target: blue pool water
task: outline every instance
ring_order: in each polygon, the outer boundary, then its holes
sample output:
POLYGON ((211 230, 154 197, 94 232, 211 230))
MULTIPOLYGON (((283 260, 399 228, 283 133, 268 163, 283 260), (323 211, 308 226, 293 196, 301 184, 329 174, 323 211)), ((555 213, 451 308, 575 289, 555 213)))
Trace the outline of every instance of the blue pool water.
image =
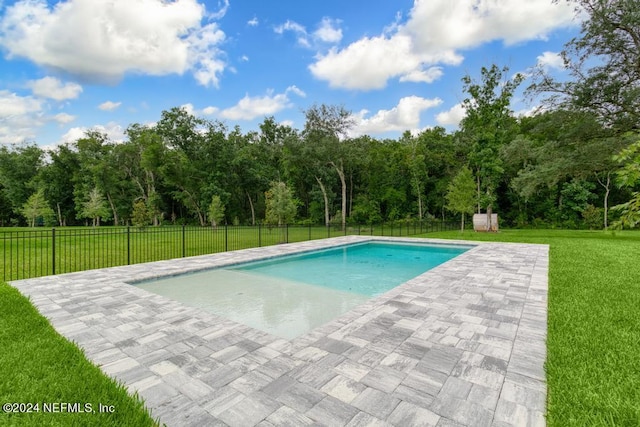
POLYGON ((187 305, 203 309, 218 315, 286 339, 292 339, 345 313, 374 296, 379 295, 468 250, 472 246, 416 245, 373 242, 346 246, 220 268, 137 283, 137 287, 174 299, 187 305))
POLYGON ((294 256, 282 257, 276 259, 251 263, 231 268, 232 270, 248 272, 345 291, 353 292, 369 296, 377 296, 468 250, 468 247, 458 246, 443 246, 372 242, 341 247, 294 256))

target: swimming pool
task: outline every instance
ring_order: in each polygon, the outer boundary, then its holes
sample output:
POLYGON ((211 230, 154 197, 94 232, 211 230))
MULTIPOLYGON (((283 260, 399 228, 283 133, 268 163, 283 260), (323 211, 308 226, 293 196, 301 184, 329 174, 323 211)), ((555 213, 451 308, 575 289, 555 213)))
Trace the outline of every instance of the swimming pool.
POLYGON ((221 316, 290 340, 331 320, 373 297, 381 294, 468 250, 473 246, 454 245, 414 244, 375 241, 337 247, 294 255, 290 255, 138 283, 138 287, 214 313, 221 316))

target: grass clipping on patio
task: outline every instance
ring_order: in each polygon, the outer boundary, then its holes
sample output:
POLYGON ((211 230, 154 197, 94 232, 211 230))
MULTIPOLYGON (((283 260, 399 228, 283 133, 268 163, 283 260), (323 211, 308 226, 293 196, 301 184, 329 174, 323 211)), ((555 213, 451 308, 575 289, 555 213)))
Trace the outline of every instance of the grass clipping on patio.
POLYGON ((547 358, 545 365, 548 391, 547 404, 547 422, 550 427, 581 426, 640 426, 640 231, 627 231, 614 233, 604 232, 553 230, 505 230, 499 233, 448 232, 429 235, 435 237, 476 240, 550 244, 547 358))
POLYGON ((78 347, 58 334, 44 317, 39 314, 29 301, 14 288, 0 281, 0 405, 11 403, 24 404, 19 413, 0 409, 0 425, 21 426, 66 426, 71 425, 94 426, 116 425, 121 426, 153 426, 158 424, 151 417, 137 396, 130 396, 125 388, 102 373, 100 369, 88 361, 78 347), (100 412, 100 405, 113 407, 113 412, 100 412), (34 410, 38 403, 38 413, 34 410), (29 408, 32 412, 24 413, 29 408))

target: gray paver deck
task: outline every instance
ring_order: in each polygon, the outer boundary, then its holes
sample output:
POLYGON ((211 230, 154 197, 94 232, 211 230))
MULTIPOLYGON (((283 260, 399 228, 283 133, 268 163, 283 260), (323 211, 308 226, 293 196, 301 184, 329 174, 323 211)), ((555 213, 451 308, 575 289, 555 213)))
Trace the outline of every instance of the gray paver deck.
POLYGON ((132 286, 129 282, 337 245, 372 240, 414 241, 452 244, 456 242, 424 239, 349 236, 336 238, 38 278, 12 282, 62 334, 80 345, 89 359, 144 398, 153 415, 169 426, 223 425, 240 426, 298 425, 545 426, 546 383, 543 366, 546 355, 548 249, 547 245, 478 243, 474 248, 290 342, 268 334, 132 286))

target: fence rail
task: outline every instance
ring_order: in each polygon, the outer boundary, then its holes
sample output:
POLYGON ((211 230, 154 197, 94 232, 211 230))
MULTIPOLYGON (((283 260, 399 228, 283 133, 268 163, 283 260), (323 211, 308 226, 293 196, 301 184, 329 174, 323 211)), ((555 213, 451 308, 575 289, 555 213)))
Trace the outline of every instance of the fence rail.
POLYGON ((298 242, 344 235, 408 236, 438 231, 453 230, 457 228, 457 223, 438 221, 417 221, 391 224, 365 225, 349 225, 344 229, 340 226, 289 225, 278 227, 262 225, 254 226, 225 226, 215 227, 173 226, 140 228, 132 227, 62 228, 10 231, 0 231, 1 267, 0 277, 5 281, 16 280, 86 270, 192 256, 285 243, 298 242))

